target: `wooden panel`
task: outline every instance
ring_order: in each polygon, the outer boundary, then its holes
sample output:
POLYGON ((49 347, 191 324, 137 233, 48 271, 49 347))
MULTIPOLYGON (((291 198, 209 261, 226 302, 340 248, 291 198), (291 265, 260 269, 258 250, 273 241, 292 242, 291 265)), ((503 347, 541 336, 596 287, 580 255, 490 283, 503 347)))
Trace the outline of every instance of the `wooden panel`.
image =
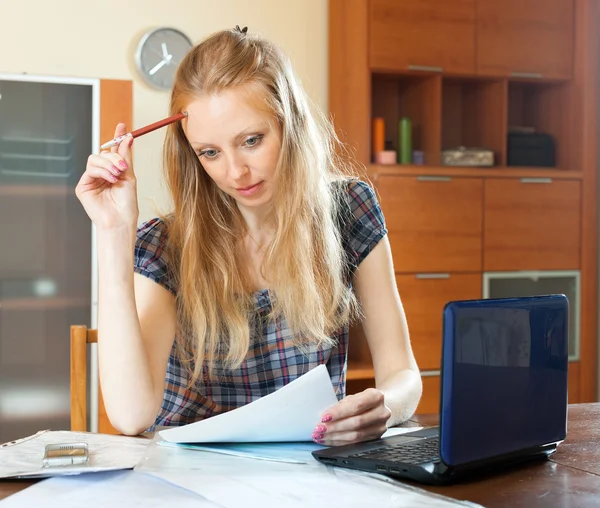
POLYGON ((439 413, 440 405, 440 379, 439 375, 431 376, 422 376, 423 386, 423 393, 415 414, 439 413))
POLYGON ((414 275, 396 275, 396 281, 407 317, 412 347, 420 370, 435 370, 440 368, 442 335, 442 319, 443 309, 446 303, 452 300, 475 299, 482 297, 482 274, 452 274, 446 278, 419 278, 414 275))
POLYGON ((507 80, 482 80, 445 78, 443 82, 442 111, 442 149, 454 149, 461 146, 472 147, 483 147, 494 151, 494 165, 504 165, 506 161, 506 144, 507 122, 506 113, 508 93, 507 80))
POLYGON ((371 0, 369 9, 370 31, 369 52, 371 69, 404 70, 416 66, 434 67, 445 72, 458 73, 475 73, 475 0, 384 0, 371 0))
POLYGON ((555 78, 569 78, 573 73, 574 0, 477 0, 476 58, 478 71, 487 74, 533 73, 555 78))
POLYGON ((413 149, 424 151, 425 164, 439 164, 440 160, 441 138, 441 76, 411 76, 393 77, 386 75, 374 75, 372 85, 372 113, 374 117, 384 117, 386 140, 390 141, 393 149, 399 152, 398 133, 398 122, 403 117, 411 118, 413 149))
POLYGON ((518 179, 488 179, 485 183, 484 258, 484 271, 543 270, 580 269, 581 204, 580 199, 580 182, 566 180, 547 183, 525 183, 518 179))
POLYGON ((132 82, 123 80, 101 80, 100 93, 100 144, 108 141, 114 137, 115 128, 117 124, 121 122, 125 123, 128 130, 134 129, 132 115, 132 82))
MULTIPOLYGON (((116 125, 121 122, 125 123, 128 130, 133 129, 133 101, 132 82, 123 80, 101 80, 100 100, 101 104, 100 119, 100 142, 103 143, 113 138, 116 125)), ((119 434, 110 423, 105 408, 100 385, 98 382, 98 431, 103 433, 119 434)))
POLYGON ((581 364, 581 401, 598 401, 597 359, 598 337, 598 213, 597 205, 598 193, 598 97, 599 83, 598 68, 600 60, 599 50, 600 46, 597 20, 600 19, 600 4, 596 1, 587 0, 578 2, 576 11, 578 28, 575 39, 575 95, 576 113, 572 127, 579 130, 575 137, 581 142, 576 153, 581 153, 584 176, 584 183, 582 187, 581 292, 581 364))
POLYGON ((370 161, 370 100, 371 94, 368 64, 367 3, 363 0, 329 0, 329 109, 339 137, 352 147, 359 162, 366 164, 370 161))
POLYGON ((381 176, 376 181, 382 208, 386 218, 393 255, 396 272, 410 273, 431 272, 480 272, 482 264, 482 180, 475 178, 459 178, 433 181, 410 177, 381 176))
POLYGON ((86 422, 87 416, 87 347, 86 337, 87 333, 85 327, 71 327, 70 332, 70 410, 71 430, 80 432, 88 430, 86 422))
POLYGON ((581 374, 580 363, 578 362, 569 362, 568 379, 568 401, 570 404, 577 403, 581 402, 581 385, 580 378, 581 374))

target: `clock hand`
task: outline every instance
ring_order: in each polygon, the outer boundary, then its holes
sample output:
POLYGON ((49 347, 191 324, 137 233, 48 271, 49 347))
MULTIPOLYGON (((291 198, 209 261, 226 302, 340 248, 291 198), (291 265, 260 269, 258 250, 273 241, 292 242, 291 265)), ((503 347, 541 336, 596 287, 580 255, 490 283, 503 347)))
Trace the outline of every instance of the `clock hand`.
POLYGON ((161 45, 162 46, 163 58, 168 60, 170 55, 169 54, 166 43, 163 42, 161 45))
POLYGON ((165 65, 169 62, 168 61, 163 59, 163 60, 153 67, 149 72, 150 75, 153 75, 160 69, 165 65))

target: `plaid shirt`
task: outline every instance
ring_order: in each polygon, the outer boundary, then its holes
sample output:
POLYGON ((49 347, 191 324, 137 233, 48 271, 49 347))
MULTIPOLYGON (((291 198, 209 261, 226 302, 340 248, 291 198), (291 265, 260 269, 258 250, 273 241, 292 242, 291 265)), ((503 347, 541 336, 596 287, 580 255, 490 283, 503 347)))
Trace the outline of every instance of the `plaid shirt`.
MULTIPOLYGON (((256 318, 261 321, 251 328, 250 346, 246 358, 238 368, 230 370, 217 363, 213 366, 216 382, 208 378, 207 364, 193 389, 186 390, 188 375, 177 357, 173 348, 169 357, 165 381, 165 388, 162 406, 152 429, 158 426, 183 425, 226 412, 251 402, 273 392, 319 365, 325 363, 339 401, 345 396, 348 342, 348 325, 333 334, 337 344, 332 347, 311 345, 303 352, 293 345, 293 336, 284 318, 274 322, 268 322, 266 318, 271 308, 273 295, 266 289, 254 293, 256 318)), ((337 222, 343 233, 343 244, 348 265, 349 289, 354 271, 371 250, 387 233, 384 218, 373 190, 364 182, 357 180, 347 181, 346 199, 350 212, 347 218, 337 222)), ((167 233, 165 223, 159 219, 153 219, 139 226, 135 251, 135 271, 151 279, 175 294, 177 290, 170 278, 168 268, 163 256, 167 233)))

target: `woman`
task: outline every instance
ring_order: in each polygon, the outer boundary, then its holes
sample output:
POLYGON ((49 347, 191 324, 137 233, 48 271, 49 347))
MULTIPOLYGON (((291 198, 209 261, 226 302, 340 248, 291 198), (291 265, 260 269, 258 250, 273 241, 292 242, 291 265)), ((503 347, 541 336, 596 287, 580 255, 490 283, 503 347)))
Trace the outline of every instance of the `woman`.
MULTIPOLYGON (((136 231, 138 209, 130 137, 110 152, 90 156, 76 193, 97 229, 99 272, 99 366, 106 411, 115 429, 133 435, 157 425, 182 425, 231 410, 276 390, 319 364, 326 364, 339 400, 315 425, 313 440, 330 446, 377 438, 390 426, 410 417, 418 404, 423 386, 410 345, 406 322, 397 289, 384 219, 371 187, 349 176, 353 167, 339 156, 339 144, 329 123, 310 112, 308 101, 286 57, 271 43, 237 28, 215 33, 190 51, 179 67, 170 102, 171 113, 187 111, 187 118, 167 129, 163 160, 174 205, 173 214, 146 222, 136 231), (372 353, 377 387, 345 398, 348 323, 359 316, 372 353)), ((125 125, 118 124, 115 135, 126 133, 125 125)))

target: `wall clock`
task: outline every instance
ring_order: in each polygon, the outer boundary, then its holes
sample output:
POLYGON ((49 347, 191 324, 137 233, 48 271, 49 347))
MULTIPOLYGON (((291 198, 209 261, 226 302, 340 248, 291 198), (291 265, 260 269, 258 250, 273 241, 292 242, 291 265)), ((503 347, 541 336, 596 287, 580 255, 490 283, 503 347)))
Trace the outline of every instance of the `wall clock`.
POLYGON ((138 45, 135 57, 136 65, 144 81, 152 87, 161 90, 171 90, 176 71, 179 64, 193 45, 189 37, 179 30, 171 27, 160 27, 149 31, 142 37, 138 45))

